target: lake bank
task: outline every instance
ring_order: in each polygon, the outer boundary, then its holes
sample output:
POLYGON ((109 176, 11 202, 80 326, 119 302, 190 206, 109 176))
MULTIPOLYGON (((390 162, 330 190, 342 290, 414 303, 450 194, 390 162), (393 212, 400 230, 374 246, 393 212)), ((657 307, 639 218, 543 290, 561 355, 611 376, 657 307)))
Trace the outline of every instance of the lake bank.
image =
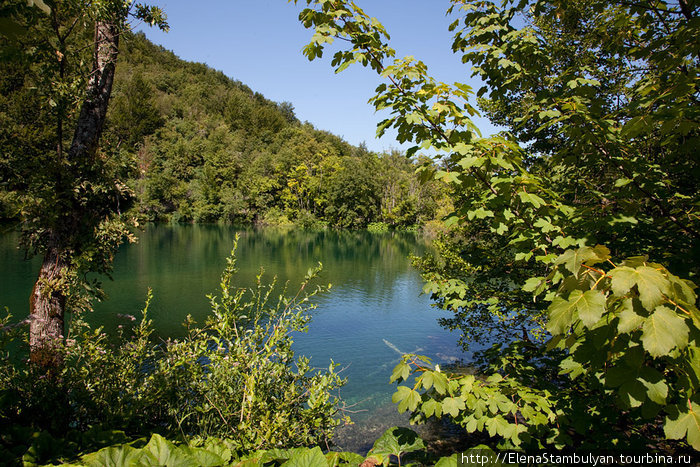
MULTIPOLYGON (((290 293, 296 293, 295 287, 310 267, 323 262, 321 282, 334 284, 329 293, 318 297, 308 333, 296 333, 294 347, 297 354, 311 357, 312 365, 321 368, 327 367, 331 359, 345 369, 342 374, 349 381, 339 394, 354 413, 349 413, 356 424, 344 441, 342 429, 336 442, 344 448, 362 449, 361 445, 348 440, 367 429, 387 428, 397 420, 384 414, 392 410, 390 399, 396 385, 389 384, 390 373, 404 352, 420 352, 442 363, 465 357, 456 346, 458 336, 440 327, 436 319, 446 314, 431 308, 429 298, 421 294, 422 281, 418 273, 410 267, 409 254, 421 255, 429 247, 413 234, 397 232, 374 234, 362 231, 311 231, 264 228, 240 228, 216 225, 153 225, 140 232, 138 243, 122 246, 114 259, 113 281, 105 280, 104 287, 109 299, 96 305, 90 321, 111 333, 129 321, 117 315, 137 315, 143 306, 147 289, 152 288, 154 296, 149 312, 160 338, 177 337, 183 334, 182 322, 188 314, 201 324, 209 313, 207 294, 216 293, 220 275, 236 234, 240 235, 237 256, 239 271, 235 285, 249 287, 263 266, 268 281, 276 274, 281 285, 289 280, 290 293)), ((1 248, 3 286, 0 302, 19 317, 35 279, 37 267, 32 261, 23 261, 11 238, 5 236, 1 248)))

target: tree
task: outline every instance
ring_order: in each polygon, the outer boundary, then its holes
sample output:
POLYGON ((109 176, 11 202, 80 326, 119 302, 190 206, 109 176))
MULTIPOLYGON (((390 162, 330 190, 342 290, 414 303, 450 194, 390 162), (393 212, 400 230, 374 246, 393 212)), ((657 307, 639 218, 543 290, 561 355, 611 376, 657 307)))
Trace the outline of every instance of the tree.
POLYGON ((161 116, 153 101, 153 90, 150 84, 146 81, 141 73, 136 72, 122 88, 122 92, 112 107, 109 117, 112 130, 117 138, 117 144, 123 144, 132 149, 136 144, 141 143, 144 137, 153 134, 163 123, 161 116))
POLYGON ((386 78, 371 101, 377 109, 390 109, 392 115, 377 126, 379 135, 393 125, 401 142, 415 142, 408 155, 428 147, 444 155, 444 167, 437 171, 426 165, 425 172, 453 187, 455 211, 446 221, 463 241, 444 240, 446 257, 427 266, 428 290, 446 306, 462 314, 471 331, 487 318, 510 330, 509 342, 522 334, 524 341, 491 354, 482 369, 493 374, 483 381, 445 373, 421 357, 408 357, 396 369, 391 381, 404 381, 412 371, 420 375, 413 386, 399 386, 394 398, 401 410, 413 410, 418 418, 448 414, 470 431, 484 431, 503 440, 505 446, 564 446, 582 440, 614 449, 614 443, 661 423, 666 438, 683 440, 700 450, 700 350, 700 320, 694 283, 679 276, 695 277, 700 227, 697 148, 698 130, 699 6, 694 2, 564 2, 549 0, 491 2, 454 0, 448 11, 462 15, 452 26, 456 33, 453 47, 487 84, 478 93, 483 110, 511 130, 495 137, 480 138, 469 118, 477 111, 468 101, 472 89, 458 82, 452 86, 432 80, 424 64, 412 58, 396 59, 383 26, 352 2, 308 0, 299 20, 316 32, 304 53, 311 59, 321 57, 326 45, 339 37, 350 45, 336 52, 332 63, 339 72, 356 62, 372 68, 386 78), (591 414, 610 431, 590 435, 591 414), (664 265, 640 255, 652 255, 664 265), (546 346, 531 341, 539 336, 546 346))
MULTIPOLYGON (((130 197, 123 184, 113 178, 109 158, 98 150, 113 83, 120 34, 128 28, 127 19, 133 8, 137 17, 164 28, 168 27, 159 9, 129 2, 110 0, 101 1, 71 0, 62 2, 39 3, 44 13, 22 1, 9 2, 5 17, 19 33, 2 35, 3 45, 14 51, 16 61, 22 65, 23 82, 38 89, 33 99, 41 106, 42 120, 21 126, 26 130, 53 122, 52 151, 46 146, 36 148, 36 158, 23 164, 25 170, 12 174, 15 178, 8 180, 11 188, 23 198, 23 217, 24 244, 31 252, 43 254, 43 261, 30 300, 30 339, 31 361, 48 370, 60 364, 60 348, 63 342, 65 310, 79 307, 79 290, 87 285, 84 276, 87 271, 107 272, 113 251, 126 233, 125 225, 118 220, 120 205, 130 197), (82 65, 88 61, 83 52, 87 43, 92 45, 92 64, 88 69, 82 65), (67 149, 65 136, 70 128, 74 136, 67 149), (92 25, 94 33, 92 39, 87 39, 92 25)), ((23 156, 8 149, 10 161, 23 156)), ((10 135, 10 142, 23 136, 10 135)))

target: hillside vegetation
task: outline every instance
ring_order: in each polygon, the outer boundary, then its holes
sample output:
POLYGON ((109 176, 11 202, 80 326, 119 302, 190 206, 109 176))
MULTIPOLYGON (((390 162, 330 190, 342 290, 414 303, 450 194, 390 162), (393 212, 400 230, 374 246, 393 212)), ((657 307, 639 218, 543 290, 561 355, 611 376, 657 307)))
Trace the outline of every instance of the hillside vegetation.
POLYGON ((421 185, 414 174, 415 165, 398 153, 377 155, 362 147, 352 146, 338 137, 298 120, 290 103, 272 102, 246 85, 202 64, 183 61, 170 52, 149 42, 143 34, 125 36, 119 61, 112 104, 104 137, 104 150, 118 154, 122 179, 126 179, 135 196, 137 211, 149 220, 170 220, 186 222, 209 222, 221 220, 231 222, 296 223, 307 226, 320 223, 349 228, 363 227, 373 221, 401 227, 412 226, 435 216, 439 194, 436 185, 421 185))

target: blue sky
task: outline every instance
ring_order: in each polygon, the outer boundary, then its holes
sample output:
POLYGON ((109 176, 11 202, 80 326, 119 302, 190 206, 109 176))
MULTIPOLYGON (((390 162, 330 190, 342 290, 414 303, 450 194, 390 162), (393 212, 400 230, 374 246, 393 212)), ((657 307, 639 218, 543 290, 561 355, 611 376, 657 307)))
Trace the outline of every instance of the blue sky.
MULTIPOLYGON (((328 130, 356 145, 364 141, 371 150, 380 151, 395 148, 406 149, 395 141, 395 133, 388 133, 381 139, 375 139, 376 124, 386 116, 377 113, 367 102, 382 79, 371 70, 357 65, 336 75, 330 64, 332 54, 330 49, 322 59, 309 62, 300 52, 313 33, 304 28, 297 18, 305 2, 295 5, 283 0, 204 0, 197 2, 181 0, 155 0, 150 3, 159 6, 166 12, 171 30, 167 33, 136 25, 136 29, 144 31, 149 39, 172 51, 182 59, 204 63, 249 86, 273 101, 291 101, 298 119, 310 122, 319 129, 328 130)), ((451 53, 452 34, 447 29, 453 18, 444 16, 450 2, 441 0, 355 0, 365 11, 382 22, 391 36, 391 44, 397 51, 397 57, 412 55, 426 63, 431 74, 440 81, 468 83, 478 89, 479 82, 471 79, 469 67, 461 63, 460 57, 451 53)), ((475 119, 483 134, 488 135, 496 130, 486 119, 475 119)))

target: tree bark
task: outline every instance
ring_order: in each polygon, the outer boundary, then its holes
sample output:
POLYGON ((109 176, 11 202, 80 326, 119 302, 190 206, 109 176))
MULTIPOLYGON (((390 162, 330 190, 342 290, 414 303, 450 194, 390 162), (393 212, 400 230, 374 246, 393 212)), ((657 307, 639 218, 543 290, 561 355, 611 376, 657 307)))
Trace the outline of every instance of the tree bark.
POLYGON ((97 20, 95 27, 95 46, 93 60, 93 70, 88 83, 87 96, 82 106, 69 154, 70 160, 93 159, 97 151, 99 141, 105 120, 113 83, 118 52, 119 30, 116 24, 97 20))
POLYGON ((66 297, 61 283, 68 266, 56 247, 51 244, 46 253, 38 277, 30 297, 30 358, 31 362, 47 369, 59 367, 62 363, 61 352, 64 330, 64 316, 66 297))
MULTIPOLYGON (((64 319, 67 296, 66 280, 71 264, 71 252, 75 251, 76 244, 75 233, 87 224, 94 224, 99 220, 88 218, 89 214, 80 211, 79 204, 73 202, 73 186, 58 187, 66 201, 66 206, 73 206, 60 215, 59 219, 49 233, 50 239, 38 277, 30 298, 30 361, 49 370, 60 366, 64 335, 64 319)), ((82 105, 68 157, 73 167, 88 167, 95 159, 111 93, 118 51, 119 29, 115 22, 97 21, 95 25, 93 68, 87 87, 86 97, 82 105)), ((81 174, 71 174, 77 178, 81 174)))

